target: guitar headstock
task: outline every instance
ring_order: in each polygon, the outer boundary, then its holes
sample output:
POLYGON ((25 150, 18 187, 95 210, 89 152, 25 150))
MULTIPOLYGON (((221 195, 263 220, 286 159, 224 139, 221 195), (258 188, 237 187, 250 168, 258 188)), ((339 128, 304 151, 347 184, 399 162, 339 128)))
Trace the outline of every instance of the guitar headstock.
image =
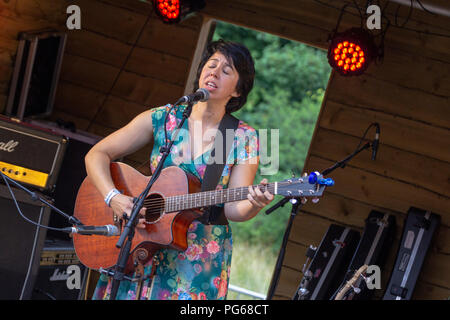
POLYGON ((354 288, 356 293, 358 293, 357 289, 360 290, 359 288, 355 288, 354 287, 354 285, 361 275, 367 271, 368 265, 366 264, 362 266, 354 273, 354 275, 353 276, 339 292, 336 296, 335 300, 342 300, 342 299, 346 293, 350 290, 350 288, 354 288))
POLYGON ((291 197, 318 197, 322 195, 326 187, 334 185, 334 181, 330 178, 325 179, 319 172, 314 172, 309 175, 305 174, 299 178, 294 177, 278 182, 277 187, 276 194, 291 197))

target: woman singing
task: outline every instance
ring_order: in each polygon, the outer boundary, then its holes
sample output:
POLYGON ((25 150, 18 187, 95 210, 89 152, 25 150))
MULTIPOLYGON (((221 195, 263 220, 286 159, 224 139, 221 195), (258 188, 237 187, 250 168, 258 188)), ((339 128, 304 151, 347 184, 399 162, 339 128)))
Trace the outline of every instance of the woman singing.
MULTIPOLYGON (((187 232, 188 248, 183 252, 172 249, 162 249, 156 254, 157 264, 150 262, 144 268, 146 274, 154 273, 152 280, 144 282, 140 297, 136 297, 137 284, 127 281, 121 282, 116 299, 226 299, 229 280, 232 250, 232 235, 230 226, 226 223, 216 224, 206 224, 194 219, 187 232)), ((216 131, 225 113, 231 113, 242 108, 253 85, 255 69, 253 60, 247 48, 240 44, 219 40, 208 45, 199 65, 194 89, 203 88, 209 91, 209 99, 194 106, 188 119, 184 122, 183 127, 189 133, 188 138, 174 143, 170 154, 165 161, 164 167, 177 166, 202 180, 214 140, 204 138, 206 131, 216 131)), ((116 216, 120 218, 125 214, 130 215, 133 205, 133 198, 115 191, 115 187, 109 170, 111 161, 132 153, 149 143, 154 144, 149 162, 153 173, 161 157, 160 147, 165 144, 164 121, 170 105, 149 109, 138 115, 128 124, 105 138, 93 147, 85 158, 88 175, 116 216)), ((222 204, 224 214, 227 221, 246 221, 252 218, 275 198, 270 192, 251 187, 257 171, 259 162, 259 145, 256 130, 239 120, 232 147, 216 189, 244 187, 249 186, 248 199, 222 204)), ((93 299, 109 299, 112 281, 102 274, 95 290, 93 299)), ((167 128, 169 138, 181 120, 185 106, 181 105, 172 109, 168 117, 167 128)), ((144 228, 144 220, 140 218, 137 228, 144 228)), ((260 184, 267 184, 267 180, 263 179, 260 184)))

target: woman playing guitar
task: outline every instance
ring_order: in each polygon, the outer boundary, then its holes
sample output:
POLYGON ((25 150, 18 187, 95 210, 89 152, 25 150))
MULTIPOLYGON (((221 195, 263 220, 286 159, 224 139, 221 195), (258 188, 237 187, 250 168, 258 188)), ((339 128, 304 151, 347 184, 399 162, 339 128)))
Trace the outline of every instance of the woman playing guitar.
MULTIPOLYGON (((152 280, 144 283, 142 289, 137 290, 137 284, 129 281, 122 281, 116 299, 226 299, 229 280, 232 248, 231 227, 227 224, 205 224, 195 219, 190 225, 187 235, 188 247, 184 252, 172 249, 160 249, 157 254, 157 263, 148 262, 144 267, 144 274, 153 274, 152 280), (140 292, 140 297, 136 297, 136 292, 140 292)), ((239 110, 245 103, 254 81, 254 62, 247 48, 240 44, 220 40, 209 44, 203 56, 197 72, 196 88, 203 88, 209 91, 210 99, 195 105, 190 116, 184 125, 189 134, 188 139, 174 143, 170 156, 166 159, 164 167, 177 166, 202 181, 213 140, 203 139, 206 130, 216 131, 224 114, 239 110)), ((110 171, 111 161, 132 153, 150 143, 153 147, 150 160, 152 172, 161 158, 159 151, 165 140, 164 129, 164 120, 170 106, 163 106, 145 111, 137 116, 128 124, 105 138, 93 147, 85 158, 87 173, 89 178, 111 208, 116 218, 122 219, 124 215, 130 215, 133 205, 133 198, 116 191, 110 171)), ((258 150, 259 146, 256 130, 240 120, 232 148, 235 159, 225 164, 217 189, 233 188, 248 186, 248 199, 223 204, 225 220, 238 221, 245 221, 254 217, 259 211, 273 200, 274 196, 268 191, 252 188, 259 162, 258 150)), ((112 281, 106 276, 102 274, 94 293, 93 299, 108 299, 112 281)), ((168 117, 167 129, 169 137, 181 119, 184 106, 173 108, 168 117)), ((137 228, 145 228, 145 220, 140 218, 137 228)), ((267 179, 262 179, 261 184, 267 184, 267 179)))

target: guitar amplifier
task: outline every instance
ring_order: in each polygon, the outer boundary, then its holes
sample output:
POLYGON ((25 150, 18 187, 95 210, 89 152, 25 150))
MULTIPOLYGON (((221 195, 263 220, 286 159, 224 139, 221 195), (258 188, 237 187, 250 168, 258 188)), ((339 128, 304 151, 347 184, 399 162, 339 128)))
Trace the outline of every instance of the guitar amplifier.
POLYGON ((402 236, 397 255, 396 260, 383 300, 410 300, 411 298, 424 261, 432 240, 433 235, 437 228, 440 222, 440 216, 429 211, 422 210, 417 208, 411 207, 408 212, 408 214, 404 224, 402 236))
MULTIPOLYGON (((360 242, 352 259, 342 286, 353 277, 354 272, 364 265, 376 265, 382 270, 385 262, 395 234, 396 226, 395 216, 372 210, 365 221, 365 227, 360 242)), ((359 278, 353 285, 356 290, 352 290, 345 298, 347 300, 368 300, 373 296, 374 290, 367 287, 366 282, 361 278, 359 278)))
POLYGON ((344 277, 349 264, 360 238, 359 232, 339 225, 332 224, 327 231, 318 248, 310 247, 307 254, 311 260, 309 267, 305 267, 303 271, 304 276, 292 300, 329 300, 338 288, 344 277))
POLYGON ((67 139, 61 135, 57 135, 46 129, 23 122, 13 120, 4 116, 0 116, 0 170, 10 178, 22 183, 35 187, 43 192, 51 192, 54 188, 64 155, 67 139))
POLYGON ((47 239, 42 250, 40 260, 40 265, 31 298, 33 300, 80 300, 83 296, 85 283, 88 269, 81 264, 75 252, 72 242, 58 239, 47 239))

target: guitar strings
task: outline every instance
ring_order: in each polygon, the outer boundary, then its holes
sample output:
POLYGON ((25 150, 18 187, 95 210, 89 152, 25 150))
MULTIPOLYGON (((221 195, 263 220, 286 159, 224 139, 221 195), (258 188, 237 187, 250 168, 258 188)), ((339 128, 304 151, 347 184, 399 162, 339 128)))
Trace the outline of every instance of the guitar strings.
MULTIPOLYGON (((156 200, 148 199, 143 202, 146 209, 154 210, 159 209, 164 209, 161 205, 166 204, 173 205, 175 208, 178 204, 170 203, 165 199, 158 199, 156 200)), ((176 195, 168 198, 175 197, 181 197, 177 200, 181 200, 185 202, 201 200, 205 200, 210 197, 213 192, 222 191, 226 190, 228 191, 233 189, 221 189, 223 190, 207 191, 199 194, 203 194, 198 198, 193 198, 188 200, 180 198, 191 195, 193 194, 176 195)), ((253 188, 257 186, 263 189, 267 186, 267 191, 273 191, 275 185, 274 183, 270 183, 266 185, 259 184, 261 185, 252 185, 253 188)), ((248 192, 248 187, 241 187, 241 191, 244 195, 244 193, 248 192)), ((278 182, 279 186, 287 185, 292 183, 290 182, 278 182)), ((173 211, 178 211, 177 209, 173 211)), ((243 200, 245 199, 240 199, 243 200)), ((235 200, 238 201, 240 200, 235 200)))
MULTIPOLYGON (((148 199, 143 201, 144 206, 147 210, 150 209, 155 213, 159 213, 160 214, 164 213, 165 209, 163 206, 165 204, 169 204, 169 207, 177 208, 181 205, 178 203, 169 203, 166 199, 162 199, 154 200, 148 199), (145 204, 150 204, 146 207, 145 204), (156 210, 159 209, 159 211, 156 210)), ((213 192, 222 191, 228 189, 221 189, 223 190, 208 191, 202 192, 200 198, 196 198, 190 199, 195 201, 200 200, 206 200, 208 196, 210 196, 213 192)), ((273 192, 275 186, 274 182, 267 185, 267 190, 273 192)), ((241 187, 243 194, 248 192, 248 187, 241 187)), ((177 195, 171 197, 184 197, 192 194, 185 194, 183 195, 177 195)), ((189 200, 183 199, 179 198, 184 204, 191 201, 189 200)), ((185 209, 169 211, 167 212, 173 212, 183 210, 187 210, 185 209)), ((256 185, 264 189, 265 185, 256 185)), ((285 183, 281 182, 279 184, 283 185, 285 183)), ((195 206, 191 208, 201 207, 199 206, 195 206)), ((288 184, 290 182, 284 182, 288 184)), ((255 185, 251 186, 255 188, 255 185)), ((239 199, 234 201, 240 201, 239 199)), ((231 188, 227 190, 232 190, 231 188)), ((245 200, 244 198, 240 200, 245 200)), ((234 188, 237 189, 239 188, 234 188)))

